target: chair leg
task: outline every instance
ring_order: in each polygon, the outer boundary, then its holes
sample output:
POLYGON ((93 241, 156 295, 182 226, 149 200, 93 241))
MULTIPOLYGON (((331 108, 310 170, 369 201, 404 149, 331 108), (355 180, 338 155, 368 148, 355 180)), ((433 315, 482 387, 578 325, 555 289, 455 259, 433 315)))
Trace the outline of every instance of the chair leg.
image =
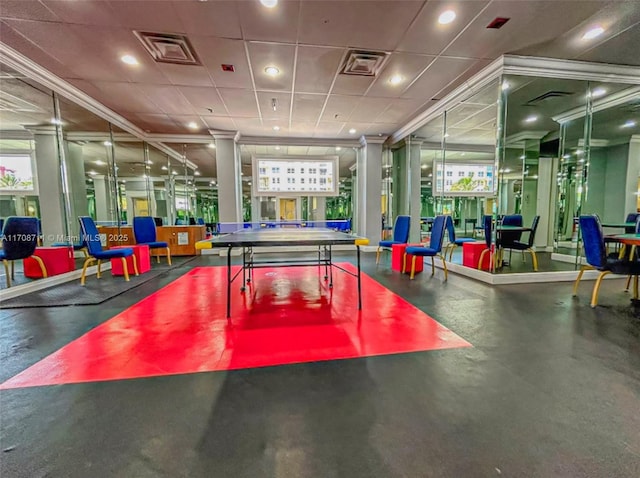
POLYGON ((477 268, 478 270, 482 270, 482 265, 485 254, 491 251, 488 249, 486 249, 482 251, 480 256, 477 268))
POLYGON ((627 279, 625 288, 625 292, 628 292, 630 285, 632 277, 630 274, 627 279))
POLYGON ((406 270, 406 264, 407 254, 405 253, 403 254, 402 263, 402 273, 404 274, 406 270))
POLYGON ((11 288, 11 282, 10 267, 9 263, 10 262, 5 259, 3 259, 3 265, 4 265, 7 288, 11 288))
POLYGON ((160 256, 158 252, 156 255, 156 259, 157 263, 160 263, 160 256))
POLYGON ((380 246, 378 246, 376 254, 376 265, 380 264, 379 263, 380 253, 380 246))
MULTIPOLYGON (((457 246, 455 243, 451 245, 449 253, 449 259, 450 261, 452 260, 453 252, 457 246)), ((445 256, 446 258, 446 254, 445 252, 445 256)))
POLYGON ((89 254, 87 248, 82 248, 81 250, 83 254, 84 258, 89 258, 89 254))
POLYGON ((123 266, 123 271, 125 279, 125 281, 130 281, 128 268, 127 261, 125 257, 122 257, 121 259, 123 266))
POLYGON ((597 305, 598 295, 602 280, 605 276, 611 273, 611 271, 605 271, 601 272, 597 279, 593 290, 591 302, 590 304, 591 308, 595 308, 597 305))
POLYGON ((638 299, 638 275, 634 275, 634 290, 633 299, 636 300, 638 299))
POLYGON ((434 276, 435 272, 434 258, 435 257, 431 256, 431 266, 432 272, 431 276, 434 276))
POLYGON ((101 277, 101 260, 98 260, 97 263, 97 274, 96 276, 99 280, 101 277))
POLYGON ((84 262, 81 277, 81 286, 85 286, 86 276, 86 271, 89 265, 90 264, 96 260, 92 257, 88 257, 84 262))
POLYGON ((11 260, 13 261, 10 261, 11 269, 11 279, 14 280, 15 280, 15 261, 11 260))
POLYGON ((132 256, 133 262, 134 272, 136 276, 139 276, 139 273, 137 265, 137 259, 135 255, 132 256))
POLYGON ((538 272, 538 265, 537 256, 534 250, 530 248, 527 250, 531 253, 533 266, 534 271, 538 272))
POLYGON ((43 278, 47 278, 48 276, 47 272, 46 267, 43 261, 40 257, 34 255, 32 256, 31 256, 38 264, 41 270, 42 276, 43 278))
POLYGON ((413 280, 415 275, 415 268, 416 260, 418 256, 414 255, 412 257, 412 264, 411 268, 410 279, 413 280))
POLYGON ((441 255, 438 255, 438 256, 442 261, 445 281, 447 281, 448 277, 448 269, 447 269, 445 257, 441 255))
POLYGON ((168 265, 172 265, 170 249, 169 247, 166 248, 167 256, 168 265))
POLYGON ((577 296, 578 289, 579 283, 582 277, 585 270, 590 270, 594 269, 590 266, 585 265, 581 267, 581 268, 574 284, 573 293, 573 297, 577 296))

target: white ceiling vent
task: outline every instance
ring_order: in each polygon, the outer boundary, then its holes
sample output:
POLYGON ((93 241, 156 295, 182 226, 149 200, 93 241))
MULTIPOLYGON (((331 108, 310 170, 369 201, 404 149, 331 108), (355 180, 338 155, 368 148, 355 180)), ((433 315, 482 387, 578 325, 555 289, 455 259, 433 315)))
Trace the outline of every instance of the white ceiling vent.
POLYGON ((388 57, 388 53, 382 52, 354 50, 350 50, 344 63, 341 73, 346 75, 367 76, 376 76, 381 70, 388 57))
POLYGON ((201 64, 190 42, 186 36, 177 34, 158 33, 134 31, 135 34, 142 43, 145 48, 157 62, 188 65, 199 65, 201 64))

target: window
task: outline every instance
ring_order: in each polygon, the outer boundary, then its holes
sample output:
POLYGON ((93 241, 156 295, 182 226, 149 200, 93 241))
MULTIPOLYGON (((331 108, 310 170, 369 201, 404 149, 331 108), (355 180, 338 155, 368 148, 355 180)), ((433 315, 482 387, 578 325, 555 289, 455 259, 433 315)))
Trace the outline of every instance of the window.
POLYGON ((458 177, 464 177, 465 174, 464 171, 459 171, 458 173, 458 177))
POLYGON ((478 177, 481 178, 485 177, 484 176, 484 172, 483 171, 479 171, 478 173, 478 177))
POLYGON ((304 174, 305 170, 303 166, 300 170, 300 173, 303 174, 304 174))
POLYGON ((303 177, 304 178, 300 178, 301 185, 302 184, 306 183, 305 182, 305 178, 303 177))
POLYGON ((447 177, 451 177, 453 176, 453 172, 451 171, 446 171, 446 175, 447 177))
POLYGON ((327 169, 325 168, 320 168, 319 170, 319 174, 322 175, 326 175, 327 173, 327 169))

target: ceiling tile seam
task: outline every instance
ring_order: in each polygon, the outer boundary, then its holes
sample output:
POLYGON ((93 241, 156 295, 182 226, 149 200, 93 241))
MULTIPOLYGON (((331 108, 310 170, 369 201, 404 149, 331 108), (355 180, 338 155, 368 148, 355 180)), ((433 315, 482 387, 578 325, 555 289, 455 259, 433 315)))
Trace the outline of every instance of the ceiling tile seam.
POLYGON ((348 54, 348 50, 345 49, 339 63, 335 73, 326 97, 320 112, 314 130, 314 134, 316 129, 317 129, 321 120, 327 105, 330 98, 335 84, 342 68, 342 66, 348 54))
POLYGON ((289 117, 288 128, 291 132, 293 117, 294 100, 297 71, 297 66, 299 49, 299 45, 298 45, 300 29, 302 14, 302 8, 300 4, 298 10, 298 15, 296 29, 296 38, 294 56, 293 70, 292 75, 292 83, 290 101, 289 117))
POLYGON ((55 60, 59 64, 65 67, 69 71, 65 63, 61 61, 56 57, 47 52, 43 49, 36 43, 28 38, 28 37, 12 27, 9 23, 4 22, 3 19, 0 19, 0 24, 3 24, 17 35, 21 37, 40 51, 45 55, 55 60))
POLYGON ((473 118, 478 115, 490 108, 494 107, 496 105, 487 105, 486 107, 469 116, 468 116, 454 124, 450 125, 450 127, 455 128, 458 124, 463 123, 463 122, 473 118))
POLYGON ((433 64, 436 60, 440 58, 453 43, 470 27, 473 23, 493 2, 493 0, 490 0, 467 24, 464 28, 462 28, 458 34, 441 50, 439 54, 435 56, 434 60, 427 65, 401 93, 401 96, 407 92, 423 75, 433 64))
POLYGON ((254 93, 254 97, 256 104, 261 125, 264 127, 264 123, 262 115, 259 101, 255 83, 255 79, 248 46, 248 42, 245 41, 243 44, 248 65, 251 80, 252 84, 252 88, 254 93))
POLYGON ((613 35, 608 37, 597 44, 586 50, 574 58, 578 59, 582 57, 591 51, 601 46, 620 35, 631 29, 635 27, 640 26, 640 21, 635 23, 613 35))

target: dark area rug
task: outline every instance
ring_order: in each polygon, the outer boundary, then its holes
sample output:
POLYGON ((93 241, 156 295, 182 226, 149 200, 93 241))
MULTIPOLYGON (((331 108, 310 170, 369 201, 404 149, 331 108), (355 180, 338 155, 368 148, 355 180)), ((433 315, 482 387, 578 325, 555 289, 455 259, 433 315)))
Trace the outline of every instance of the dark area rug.
POLYGON ((33 307, 54 307, 92 305, 100 304, 114 297, 137 287, 173 269, 185 266, 189 262, 193 260, 197 257, 176 257, 172 258, 173 265, 169 267, 165 260, 159 264, 154 262, 150 271, 137 276, 131 275, 129 283, 122 277, 113 277, 110 271, 103 272, 102 279, 97 279, 95 275, 88 276, 84 288, 78 279, 0 302, 0 309, 26 308, 33 307))

